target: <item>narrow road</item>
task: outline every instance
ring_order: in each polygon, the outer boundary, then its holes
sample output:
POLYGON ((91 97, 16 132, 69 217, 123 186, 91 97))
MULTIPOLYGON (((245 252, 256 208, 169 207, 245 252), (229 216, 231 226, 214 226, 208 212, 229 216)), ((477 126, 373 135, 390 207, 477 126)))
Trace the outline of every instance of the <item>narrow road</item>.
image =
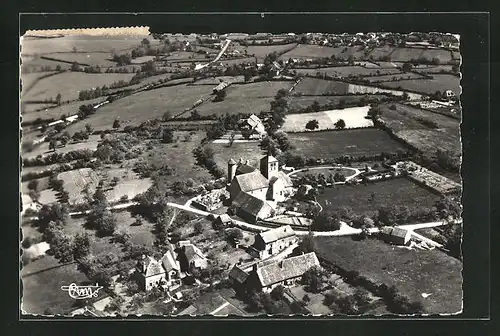
MULTIPOLYGON (((108 210, 114 210, 125 209, 138 204, 138 202, 129 202, 127 203, 122 203, 113 205, 106 208, 108 210)), ((69 216, 77 216, 89 214, 92 211, 90 210, 85 210, 87 211, 83 211, 71 212, 70 211, 69 216)))

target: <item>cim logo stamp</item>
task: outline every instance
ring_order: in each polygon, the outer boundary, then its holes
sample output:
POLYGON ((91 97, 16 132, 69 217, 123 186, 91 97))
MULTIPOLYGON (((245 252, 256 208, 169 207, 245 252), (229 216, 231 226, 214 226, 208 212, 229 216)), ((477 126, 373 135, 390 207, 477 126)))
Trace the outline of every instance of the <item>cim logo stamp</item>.
POLYGON ((90 285, 91 286, 79 286, 74 283, 73 283, 68 286, 61 286, 61 290, 66 291, 67 291, 70 297, 76 299, 85 299, 96 298, 98 295, 99 290, 103 288, 102 286, 98 286, 98 283, 94 286, 90 285))

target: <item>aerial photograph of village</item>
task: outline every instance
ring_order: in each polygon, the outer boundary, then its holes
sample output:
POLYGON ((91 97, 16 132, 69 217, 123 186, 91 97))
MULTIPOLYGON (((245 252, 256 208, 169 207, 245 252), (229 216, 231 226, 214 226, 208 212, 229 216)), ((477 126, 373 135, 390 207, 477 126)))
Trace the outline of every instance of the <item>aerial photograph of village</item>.
POLYGON ((462 219, 460 65, 460 37, 452 32, 266 33, 187 33, 138 31, 125 28, 44 33, 28 32, 20 38, 20 203, 20 302, 22 315, 59 317, 207 316, 218 317, 384 315, 402 316, 456 314, 462 312, 462 219))

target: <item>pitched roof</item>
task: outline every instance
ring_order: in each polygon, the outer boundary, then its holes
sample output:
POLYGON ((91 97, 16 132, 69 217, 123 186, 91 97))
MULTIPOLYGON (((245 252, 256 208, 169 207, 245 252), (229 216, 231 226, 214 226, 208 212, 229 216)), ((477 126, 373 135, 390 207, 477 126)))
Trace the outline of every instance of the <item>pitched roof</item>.
POLYGON ((262 164, 267 164, 271 162, 278 162, 278 160, 272 156, 271 155, 268 155, 264 156, 260 161, 262 166, 262 164))
MULTIPOLYGON (((165 271, 160 261, 158 261, 152 257, 150 256, 149 256, 141 260, 139 260, 138 265, 143 265, 145 266, 145 270, 143 273, 145 277, 153 276, 158 274, 165 273, 165 271)), ((141 266, 140 269, 142 269, 141 266)))
POLYGON ((258 126, 256 125, 262 124, 262 122, 259 117, 255 116, 257 115, 252 114, 247 120, 247 122, 252 128, 258 126))
POLYGON ((279 180, 283 182, 284 187, 292 187, 293 185, 291 178, 282 171, 278 171, 278 172, 275 177, 274 175, 271 179, 269 183, 271 185, 275 183, 275 182, 279 180))
POLYGON ((189 262, 190 261, 197 259, 206 259, 206 258, 202 251, 194 245, 191 244, 184 247, 184 253, 189 262))
POLYGON ((237 207, 245 212, 255 216, 257 216, 260 211, 265 207, 270 207, 270 205, 266 202, 251 195, 241 191, 233 202, 237 207))
POLYGON ((223 214, 219 216, 218 215, 218 219, 223 223, 231 222, 232 221, 228 214, 223 214))
POLYGON ((400 228, 395 228, 397 227, 393 228, 390 234, 390 235, 395 237, 406 238, 407 234, 408 234, 408 230, 400 228))
POLYGON ((319 266, 319 260, 314 252, 310 252, 302 255, 285 259, 281 261, 277 261, 271 264, 259 267, 258 267, 256 272, 262 286, 268 286, 289 279, 295 278, 301 276, 312 267, 319 266))
POLYGON ((165 270, 168 272, 175 269, 175 270, 179 270, 180 268, 179 264, 178 263, 170 251, 167 251, 164 255, 162 259, 162 263, 165 270))
POLYGON ((236 175, 238 175, 247 174, 255 171, 255 168, 247 164, 243 163, 242 163, 238 165, 236 171, 236 175))
POLYGON ((239 269, 238 265, 235 265, 230 271, 228 276, 233 279, 239 282, 240 283, 244 283, 247 279, 249 275, 249 274, 240 268, 239 269))
POLYGON ((259 235, 266 244, 282 239, 292 236, 296 235, 293 229, 288 225, 286 225, 263 232, 259 233, 259 235))
POLYGON ((240 190, 246 192, 255 190, 268 187, 268 181, 259 171, 255 170, 248 173, 237 175, 235 177, 236 182, 240 185, 240 190))
POLYGON ((234 164, 232 165, 236 164, 235 160, 231 158, 228 162, 228 164, 234 164))

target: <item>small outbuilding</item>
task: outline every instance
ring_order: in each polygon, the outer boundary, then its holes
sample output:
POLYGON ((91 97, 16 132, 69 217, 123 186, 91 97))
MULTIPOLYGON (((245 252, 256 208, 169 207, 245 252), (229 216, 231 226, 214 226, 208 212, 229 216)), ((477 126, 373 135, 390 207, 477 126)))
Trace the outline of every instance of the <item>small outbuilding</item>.
POLYGON ((383 239, 385 241, 392 244, 399 245, 407 245, 410 243, 411 237, 411 231, 402 228, 390 227, 383 227, 380 232, 383 239))

